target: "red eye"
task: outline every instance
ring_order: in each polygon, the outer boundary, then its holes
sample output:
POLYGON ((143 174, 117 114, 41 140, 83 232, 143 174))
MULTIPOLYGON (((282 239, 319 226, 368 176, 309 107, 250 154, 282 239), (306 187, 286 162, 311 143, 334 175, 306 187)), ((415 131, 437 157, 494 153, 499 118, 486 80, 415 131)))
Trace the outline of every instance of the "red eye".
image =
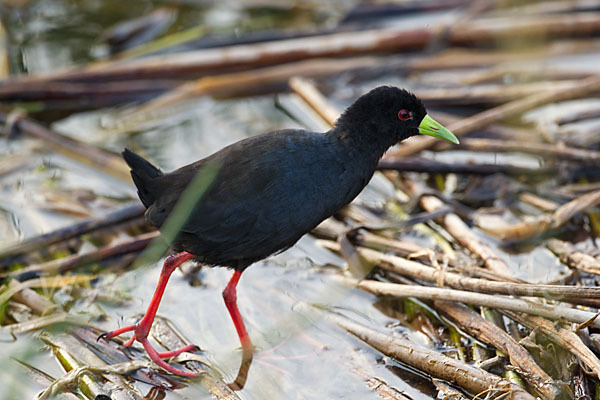
POLYGON ((403 121, 404 121, 408 120, 412 118, 412 113, 405 109, 403 109, 398 112, 398 118, 403 121))

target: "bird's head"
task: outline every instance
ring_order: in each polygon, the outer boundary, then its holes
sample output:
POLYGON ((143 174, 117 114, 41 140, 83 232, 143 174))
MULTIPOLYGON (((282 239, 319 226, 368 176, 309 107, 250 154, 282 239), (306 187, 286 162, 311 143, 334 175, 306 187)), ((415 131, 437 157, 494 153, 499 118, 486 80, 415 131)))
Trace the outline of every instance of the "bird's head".
POLYGON ((347 135, 371 141, 384 143, 388 147, 409 137, 419 134, 423 134, 446 140, 458 144, 458 139, 447 129, 427 115, 424 105, 415 95, 406 90, 388 86, 380 86, 357 99, 351 106, 346 109, 336 123, 336 129, 347 135))

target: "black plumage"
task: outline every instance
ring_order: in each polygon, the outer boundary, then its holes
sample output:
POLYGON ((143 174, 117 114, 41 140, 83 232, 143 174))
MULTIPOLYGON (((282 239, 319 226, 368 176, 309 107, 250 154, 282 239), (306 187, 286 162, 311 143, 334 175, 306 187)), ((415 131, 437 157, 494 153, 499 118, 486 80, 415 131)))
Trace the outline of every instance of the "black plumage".
POLYGON ((324 133, 318 133, 299 130, 279 130, 248 138, 228 146, 206 158, 166 174, 133 152, 126 150, 122 153, 129 166, 141 200, 148 209, 146 215, 151 224, 160 228, 176 203, 182 192, 201 169, 210 162, 219 170, 216 177, 181 230, 172 247, 178 251, 188 251, 204 264, 224 266, 242 270, 253 263, 294 244, 300 237, 355 198, 372 177, 379 159, 390 146, 412 135, 418 134, 418 126, 426 113, 423 104, 413 95, 398 88, 380 87, 363 96, 345 111, 332 130, 324 133), (412 110, 414 117, 407 121, 398 120, 397 114, 400 109, 412 110))

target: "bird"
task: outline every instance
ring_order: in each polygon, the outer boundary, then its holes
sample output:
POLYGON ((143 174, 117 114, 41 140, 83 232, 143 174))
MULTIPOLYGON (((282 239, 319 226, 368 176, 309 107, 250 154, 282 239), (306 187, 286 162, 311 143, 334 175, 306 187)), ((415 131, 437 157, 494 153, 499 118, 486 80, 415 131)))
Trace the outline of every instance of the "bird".
POLYGON ((133 330, 133 336, 123 345, 130 346, 136 341, 140 342, 152 360, 166 371, 179 376, 193 376, 197 374, 177 369, 162 359, 196 349, 193 344, 171 352, 158 353, 148 341, 148 335, 169 278, 174 270, 184 262, 192 259, 202 264, 233 269, 232 277, 223 292, 223 297, 241 344, 244 358, 248 364, 252 361, 253 345, 237 306, 237 285, 245 269, 260 260, 291 247, 305 234, 353 200, 369 182, 375 171, 379 160, 390 147, 412 136, 424 134, 458 144, 456 136, 429 116, 421 100, 407 90, 390 86, 380 86, 361 96, 344 111, 329 131, 321 133, 297 129, 276 130, 241 140, 205 158, 170 172, 165 173, 137 154, 127 149, 121 154, 131 170, 131 175, 141 201, 146 208, 145 218, 160 231, 185 190, 195 177, 211 166, 216 172, 171 244, 174 253, 166 257, 154 295, 143 318, 136 324, 104 333, 98 337, 108 339, 133 330))

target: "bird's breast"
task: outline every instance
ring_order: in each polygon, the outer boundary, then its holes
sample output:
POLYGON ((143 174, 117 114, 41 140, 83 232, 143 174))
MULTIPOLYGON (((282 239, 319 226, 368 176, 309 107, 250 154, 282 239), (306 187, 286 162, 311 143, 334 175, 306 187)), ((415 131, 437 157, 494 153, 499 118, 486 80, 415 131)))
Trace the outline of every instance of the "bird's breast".
POLYGON ((295 162, 295 167, 286 171, 291 171, 274 186, 269 187, 264 193, 266 201, 280 206, 268 209, 263 217, 275 221, 286 221, 285 227, 293 227, 293 232, 309 231, 325 219, 332 215, 355 198, 369 181, 373 173, 373 169, 362 167, 344 154, 340 155, 331 150, 330 152, 320 152, 319 160, 309 157, 289 158, 295 162))

